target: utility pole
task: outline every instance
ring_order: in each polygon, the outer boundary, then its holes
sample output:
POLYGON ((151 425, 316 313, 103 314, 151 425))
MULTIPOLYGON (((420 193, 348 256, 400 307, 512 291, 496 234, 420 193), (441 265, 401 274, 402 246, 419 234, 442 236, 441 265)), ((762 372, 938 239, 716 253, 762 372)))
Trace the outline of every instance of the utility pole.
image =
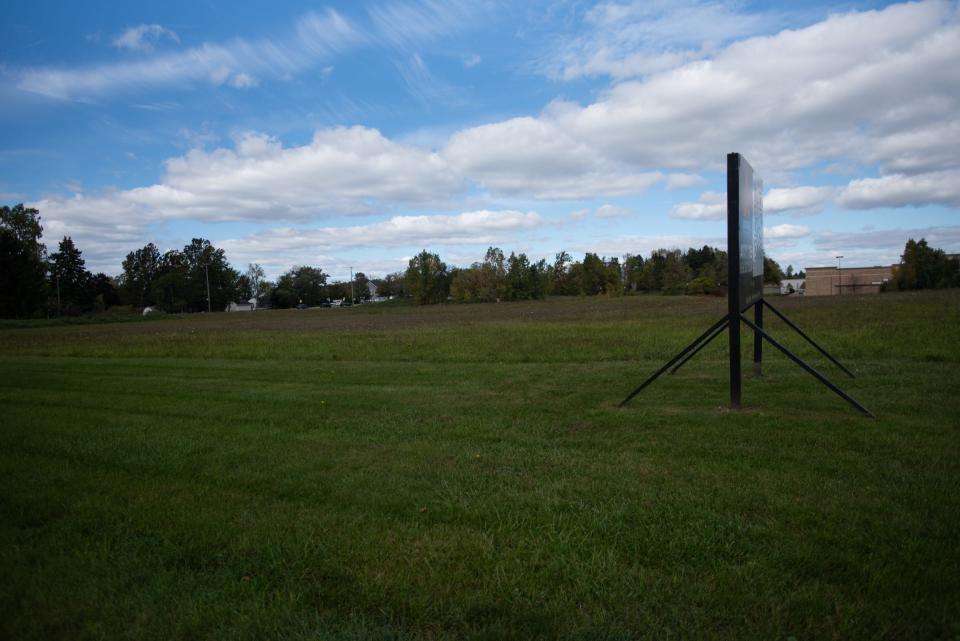
POLYGON ((355 304, 354 287, 354 283, 353 270, 351 265, 350 269, 350 273, 351 279, 350 277, 351 295, 351 305, 355 304))
POLYGON ((212 305, 210 293, 209 274, 208 269, 208 265, 206 262, 204 266, 205 268, 206 285, 208 308, 208 312, 212 312, 212 305))
POLYGON ((842 278, 841 265, 841 261, 844 256, 838 255, 836 257, 838 261, 838 295, 842 295, 842 278))

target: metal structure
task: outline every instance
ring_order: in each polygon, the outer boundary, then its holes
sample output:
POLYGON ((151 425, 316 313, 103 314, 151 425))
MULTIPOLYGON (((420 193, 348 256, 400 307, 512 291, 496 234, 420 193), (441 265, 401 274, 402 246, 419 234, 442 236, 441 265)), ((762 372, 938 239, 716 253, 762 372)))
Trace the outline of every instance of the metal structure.
POLYGON ((755 376, 762 375, 763 340, 767 342, 847 402, 867 416, 875 417, 870 411, 775 339, 764 328, 763 310, 768 309, 850 377, 854 379, 854 374, 766 300, 763 295, 762 182, 745 159, 739 153, 732 153, 727 156, 728 254, 728 297, 727 314, 712 325, 702 334, 653 374, 621 402, 620 407, 624 405, 668 370, 673 374, 711 342, 727 330, 729 338, 730 407, 740 410, 742 393, 740 323, 753 331, 753 367, 755 376), (753 321, 746 315, 752 306, 753 321))
POLYGON ((837 266, 838 280, 838 295, 842 295, 842 280, 841 261, 844 256, 838 255, 836 257, 838 262, 837 266))

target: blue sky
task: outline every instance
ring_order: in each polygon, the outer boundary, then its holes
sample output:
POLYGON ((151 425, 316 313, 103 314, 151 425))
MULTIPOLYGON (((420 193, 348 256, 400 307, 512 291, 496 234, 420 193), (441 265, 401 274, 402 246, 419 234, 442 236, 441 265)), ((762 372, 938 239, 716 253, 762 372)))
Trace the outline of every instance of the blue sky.
POLYGON ((633 2, 474 2, 403 0, 362 3, 37 2, 8 7, 0 34, 0 203, 26 202, 40 209, 48 247, 65 235, 74 237, 92 269, 117 274, 125 254, 150 242, 169 250, 201 235, 224 248, 236 268, 260 262, 273 277, 294 265, 311 264, 344 279, 351 266, 374 276, 398 270, 422 247, 437 252, 452 265, 480 260, 488 244, 550 260, 558 250, 614 256, 725 242, 724 154, 742 151, 765 180, 766 251, 786 267, 833 264, 840 253, 846 266, 895 263, 907 237, 925 236, 933 245, 960 252, 960 16, 956 2, 885 3, 633 2))

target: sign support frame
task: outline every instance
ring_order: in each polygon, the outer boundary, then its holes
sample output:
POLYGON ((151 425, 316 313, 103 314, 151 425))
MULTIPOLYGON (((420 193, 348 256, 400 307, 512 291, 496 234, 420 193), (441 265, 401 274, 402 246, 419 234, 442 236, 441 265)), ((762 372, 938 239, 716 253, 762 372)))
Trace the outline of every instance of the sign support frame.
POLYGON ((728 334, 730 408, 736 410, 742 409, 741 322, 753 331, 753 370, 755 376, 762 376, 763 341, 765 340, 820 382, 868 417, 876 418, 870 411, 772 337, 764 327, 763 308, 768 308, 787 325, 852 378, 853 373, 767 301, 762 293, 762 270, 761 266, 759 295, 756 291, 756 285, 753 281, 754 293, 745 299, 741 290, 741 198, 754 195, 741 193, 741 164, 746 165, 752 186, 752 168, 738 152, 727 155, 727 232, 728 274, 727 314, 710 326, 707 330, 648 378, 645 382, 628 395, 618 406, 623 407, 635 396, 668 370, 671 376, 725 330, 728 334), (754 321, 750 320, 746 315, 751 306, 754 311, 754 321))

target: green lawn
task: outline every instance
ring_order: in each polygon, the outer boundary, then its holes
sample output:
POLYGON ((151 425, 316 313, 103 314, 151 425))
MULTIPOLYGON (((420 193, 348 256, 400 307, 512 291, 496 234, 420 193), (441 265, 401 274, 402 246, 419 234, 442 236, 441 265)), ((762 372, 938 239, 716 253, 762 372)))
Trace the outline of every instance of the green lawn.
POLYGON ((859 375, 851 381, 768 315, 770 330, 877 415, 868 420, 768 346, 764 378, 744 377, 744 411, 727 410, 726 340, 718 340, 676 375, 659 381, 621 409, 616 404, 655 369, 724 313, 724 300, 660 297, 585 299, 465 306, 360 308, 202 315, 150 322, 0 329, 0 639, 606 639, 663 638, 850 639, 960 639, 960 291, 783 301, 781 308, 859 375))

